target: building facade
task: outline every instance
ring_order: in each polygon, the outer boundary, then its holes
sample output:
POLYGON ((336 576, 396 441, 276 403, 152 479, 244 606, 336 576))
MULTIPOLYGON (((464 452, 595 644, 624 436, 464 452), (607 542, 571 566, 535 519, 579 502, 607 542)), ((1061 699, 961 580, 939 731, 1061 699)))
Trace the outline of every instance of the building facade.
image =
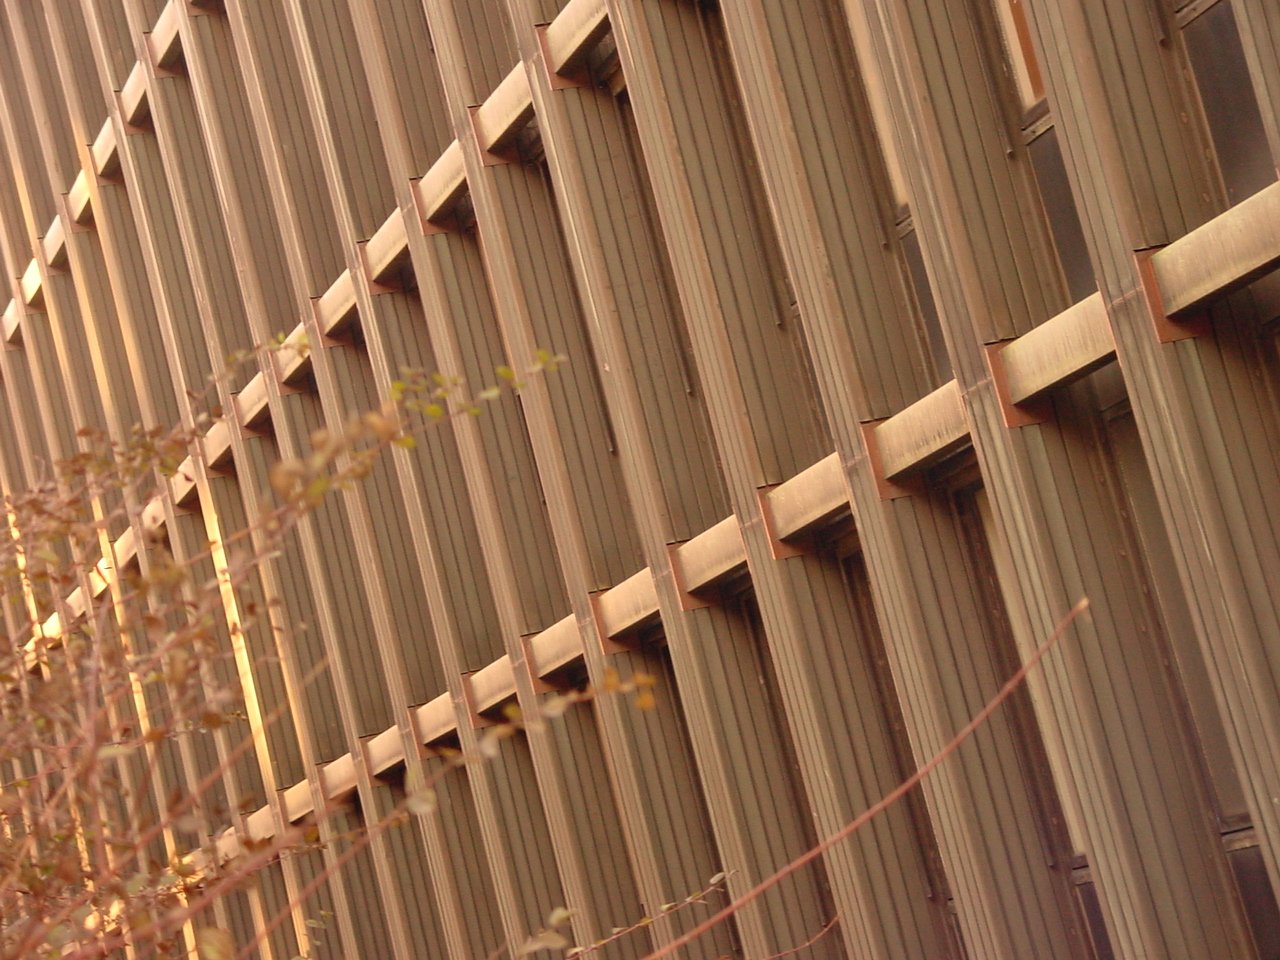
POLYGON ((1275 319, 1280 313, 1280 4, 1258 0, 5 0, 0 11, 0 248, 14 290, 3 323, 0 478, 10 493, 77 448, 77 431, 194 422, 192 395, 236 353, 286 333, 285 348, 219 379, 222 415, 169 488, 118 531, 104 570, 140 565, 157 542, 186 557, 260 516, 271 464, 383 399, 409 366, 481 384, 551 348, 568 364, 386 456, 365 482, 326 501, 257 575, 265 607, 234 659, 258 750, 223 777, 231 814, 216 835, 229 854, 343 801, 317 823, 326 847, 272 864, 250 890, 217 908, 242 942, 341 853, 343 832, 377 822, 514 703, 527 720, 556 692, 657 677, 651 709, 606 693, 500 741, 489 760, 446 773, 430 809, 368 844, 256 950, 261 957, 485 957, 536 932, 563 906, 570 942, 586 946, 655 916, 599 953, 640 957, 672 941, 708 908, 668 909, 723 875, 706 904, 740 894, 858 815, 946 745, 1083 596, 1090 605, 1012 699, 904 801, 680 952, 681 956, 979 959, 1280 958, 1280 367, 1275 319))

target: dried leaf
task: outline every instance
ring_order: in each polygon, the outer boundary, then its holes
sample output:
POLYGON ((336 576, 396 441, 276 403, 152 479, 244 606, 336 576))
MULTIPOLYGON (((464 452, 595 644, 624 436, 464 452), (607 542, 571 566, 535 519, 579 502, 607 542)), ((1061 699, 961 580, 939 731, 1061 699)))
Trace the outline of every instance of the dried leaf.
POLYGON ((527 939, 516 955, 523 956, 545 949, 563 949, 569 946, 569 941, 561 934, 554 930, 544 930, 527 939))
POLYGON ((235 948, 233 939, 230 933, 220 928, 204 928, 196 932, 196 944, 198 957, 202 960, 232 960, 235 954, 235 948))

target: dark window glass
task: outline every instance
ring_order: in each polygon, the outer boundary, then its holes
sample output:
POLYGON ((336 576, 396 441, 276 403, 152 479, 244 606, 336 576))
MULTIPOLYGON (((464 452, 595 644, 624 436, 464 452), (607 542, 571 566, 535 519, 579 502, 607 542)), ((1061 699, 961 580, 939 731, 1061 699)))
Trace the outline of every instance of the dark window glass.
POLYGON ((1248 288, 1251 292, 1258 315, 1258 320, 1263 323, 1268 323, 1280 317, 1280 272, 1273 272, 1256 281, 1248 288))
POLYGON ((1115 960, 1115 956, 1112 948, 1094 883, 1091 881, 1078 884, 1075 888, 1081 912, 1085 919, 1091 946, 1096 960, 1115 960))
POLYGON ((915 233, 912 229, 902 237, 901 245, 908 269, 910 284, 918 305, 928 355, 932 362, 936 376, 934 380, 936 386, 952 378, 953 374, 939 318, 927 275, 919 242, 915 233))
POLYGON ((1266 873, 1262 854, 1257 846, 1231 851, 1229 858, 1237 883, 1244 907, 1258 951, 1259 960, 1280 960, 1280 912, 1266 873))
POLYGON ((1028 145, 1028 153, 1034 169, 1036 181, 1064 275, 1070 300, 1075 303, 1091 295, 1097 288, 1081 223, 1070 187, 1055 128, 1049 128, 1028 145))
POLYGON ((1236 204, 1276 180, 1276 169, 1269 151, 1259 109, 1247 67, 1231 4, 1223 0, 1186 25, 1184 32, 1188 53, 1199 89, 1206 117, 1230 204, 1236 204))

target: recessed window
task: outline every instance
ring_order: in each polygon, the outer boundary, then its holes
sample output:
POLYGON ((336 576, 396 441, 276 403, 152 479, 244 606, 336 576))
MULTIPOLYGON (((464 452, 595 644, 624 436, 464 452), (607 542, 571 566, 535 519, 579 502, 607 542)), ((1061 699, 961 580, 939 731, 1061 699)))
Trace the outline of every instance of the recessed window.
POLYGON ((1047 103, 1042 70, 1031 39, 1025 0, 994 0, 1005 58, 1004 68, 1021 110, 1022 121, 1016 137, 1025 146, 1059 263, 1063 282, 1069 301, 1075 303, 1091 295, 1097 289, 1083 228, 1072 192, 1053 118, 1047 103))
POLYGON ((1096 282, 1082 226, 1074 200, 1055 127, 1050 127, 1028 143, 1027 147, 1038 189, 1058 255, 1069 299, 1074 303, 1086 298, 1096 290, 1096 282))
MULTIPOLYGON (((863 16, 855 15, 848 16, 856 58, 859 66, 864 89, 889 179, 895 205, 902 208, 908 201, 901 161, 896 146, 891 112, 889 108, 886 87, 886 79, 879 70, 879 62, 875 54, 874 42, 863 16)), ((875 16, 871 11, 866 16, 875 16)))
POLYGON ((1220 0, 1185 24, 1183 35, 1229 203, 1235 205, 1276 180, 1276 167, 1270 152, 1231 3, 1227 0, 1220 0))
POLYGON ((1045 96, 1041 69, 1032 44, 1024 0, 1003 0, 996 4, 1009 70, 1025 113, 1031 111, 1045 96))

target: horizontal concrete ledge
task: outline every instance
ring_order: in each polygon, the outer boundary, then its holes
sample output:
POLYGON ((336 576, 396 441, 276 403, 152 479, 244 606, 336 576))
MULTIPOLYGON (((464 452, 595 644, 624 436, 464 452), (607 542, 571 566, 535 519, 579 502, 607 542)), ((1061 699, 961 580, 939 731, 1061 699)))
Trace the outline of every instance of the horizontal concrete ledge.
POLYGON ((676 548, 673 554, 673 560, 679 567, 677 572, 678 582, 684 591, 691 592, 709 587, 717 581, 746 567, 746 554, 738 518, 730 516, 676 548))
MULTIPOLYGON (((243 851, 239 838, 234 828, 228 828, 218 835, 214 843, 215 855, 219 863, 225 862, 240 855, 243 851)), ((197 851, 188 861, 198 869, 202 870, 208 867, 203 851, 197 851)))
POLYGON ((40 242, 45 262, 49 266, 61 269, 66 265, 67 257, 65 228, 61 216, 55 215, 51 223, 40 242))
POLYGON ((1244 286, 1280 265, 1280 182, 1276 182, 1155 253, 1151 261, 1167 315, 1174 318, 1244 286))
POLYGON ((403 260, 408 251, 408 244, 404 218, 398 207, 391 214, 375 232, 364 248, 365 264, 370 280, 380 282, 388 278, 403 260))
POLYGON ((24 305, 37 306, 43 302, 42 281, 38 262, 33 259, 25 269, 19 280, 19 288, 24 305))
MULTIPOLYGON (((275 351, 275 360, 279 377, 282 382, 288 384, 306 375, 310 369, 310 353, 313 345, 308 343, 308 335, 304 324, 299 323, 289 334, 275 351)), ((344 271, 347 288, 351 285, 350 275, 344 271)), ((341 309, 342 303, 331 305, 334 310, 341 309)), ((352 289, 352 309, 354 309, 354 293, 352 289)), ((333 329, 332 325, 323 331, 327 332, 333 329)), ((339 288, 339 294, 345 293, 343 289, 339 288)), ((334 287, 330 287, 330 293, 334 293, 334 287)), ((320 308, 323 313, 324 307, 323 301, 320 308)))
POLYGON ((151 60, 156 66, 166 69, 172 69, 181 58, 182 52, 179 29, 180 25, 178 5, 180 0, 168 0, 146 40, 150 49, 151 60))
MULTIPOLYGON (((327 336, 333 333, 357 312, 356 290, 349 270, 344 270, 315 303, 316 319, 320 332, 327 336)), ((301 336, 304 332, 303 324, 299 324, 286 340, 286 345, 291 340, 298 342, 295 338, 301 336)), ((282 368, 281 374, 283 379, 288 380, 282 368)))
POLYGON ((77 224, 87 224, 92 220, 91 197, 86 173, 82 170, 77 175, 68 193, 67 204, 70 215, 77 224))
POLYGON ((275 833, 274 817, 270 807, 264 806, 246 818, 246 832, 249 840, 256 842, 273 837, 275 833))
POLYGON ((1090 373, 1115 357, 1115 343, 1103 298, 1098 292, 1011 342, 1000 353, 1010 400, 1014 403, 1022 403, 1090 373))
POLYGON ((412 715, 418 740, 425 745, 429 745, 456 730, 456 719, 450 694, 446 692, 439 695, 429 702, 414 709, 412 715))
POLYGON ((573 662, 581 656, 582 650, 576 619, 571 615, 563 618, 529 640, 527 644, 527 652, 530 662, 530 669, 536 676, 544 677, 573 662))
POLYGON ((161 498, 153 498, 142 510, 141 517, 144 529, 150 534, 160 530, 166 524, 166 517, 165 506, 161 498))
POLYGON ((532 119, 534 110, 527 72, 524 63, 518 63, 506 76, 473 115, 473 126, 478 143, 482 151, 490 151, 501 148, 532 119))
MULTIPOLYGON (((211 467, 223 466, 229 462, 231 455, 231 426, 226 420, 218 420, 213 423, 203 439, 202 450, 206 464, 211 467)), ((184 463, 179 469, 180 474, 184 473, 188 464, 184 463)), ((194 481, 194 471, 189 475, 194 481)))
POLYGON ((170 491, 175 503, 182 503, 188 501, 196 495, 195 472, 195 466, 191 457, 187 457, 183 462, 170 480, 170 491))
POLYGON ((469 676, 473 708, 477 714, 487 712, 514 695, 516 690, 514 669, 509 656, 504 655, 485 667, 469 676))
POLYGON ((235 398, 239 423, 245 426, 254 426, 268 414, 268 396, 265 376, 261 373, 255 374, 235 398))
POLYGON ((440 157, 414 185, 414 195, 419 219, 424 227, 440 218, 451 204, 463 193, 466 187, 466 178, 462 148, 455 139, 440 157))
POLYGON ((15 345, 21 343, 21 314, 17 298, 13 298, 6 306, 3 316, 3 339, 6 344, 15 345))
POLYGON ((391 727, 368 740, 364 745, 367 763, 371 774, 377 776, 403 763, 405 759, 403 743, 400 728, 391 727))
POLYGON ((608 29, 608 16, 604 0, 570 0, 546 29, 544 50, 548 59, 547 68, 551 73, 562 73, 573 68, 582 57, 604 36, 608 29))
MULTIPOLYGON (((314 811, 314 803, 309 781, 303 780, 282 792, 281 799, 282 812, 289 822, 296 822, 314 811)), ((268 819, 270 815, 270 807, 263 807, 253 815, 259 817, 260 826, 270 821, 272 834, 274 832, 274 822, 268 819)))
MULTIPOLYGON (((118 538, 113 546, 114 564, 108 566, 105 558, 98 564, 98 571, 104 589, 117 571, 123 569, 135 560, 137 556, 137 538, 134 528, 130 527, 118 538)), ((95 588, 95 597, 98 592, 95 588)))
POLYGON ((656 616, 658 612, 657 594, 651 571, 647 567, 598 596, 597 613, 600 620, 600 629, 609 637, 618 637, 637 627, 656 616))
POLYGON ((121 115, 124 122, 132 126, 140 126, 149 118, 150 110, 147 98, 147 81, 145 67, 140 61, 134 65, 119 94, 121 115))
POLYGON ((848 510, 849 503, 843 470, 838 454, 833 453, 782 484, 769 491, 767 495, 773 523, 773 535, 780 540, 785 540, 826 524, 835 516, 848 510))
POLYGON ((339 799, 354 791, 357 783, 356 766, 352 755, 348 752, 320 768, 320 780, 325 799, 331 801, 339 799))
POLYGON ((953 379, 875 427, 875 438, 879 448, 881 464, 885 478, 891 479, 930 466, 958 449, 969 439, 969 429, 959 384, 953 379))
POLYGON ((108 176, 114 173, 119 166, 118 146, 114 126, 109 117, 96 137, 92 145, 91 150, 95 173, 100 176, 108 176))

